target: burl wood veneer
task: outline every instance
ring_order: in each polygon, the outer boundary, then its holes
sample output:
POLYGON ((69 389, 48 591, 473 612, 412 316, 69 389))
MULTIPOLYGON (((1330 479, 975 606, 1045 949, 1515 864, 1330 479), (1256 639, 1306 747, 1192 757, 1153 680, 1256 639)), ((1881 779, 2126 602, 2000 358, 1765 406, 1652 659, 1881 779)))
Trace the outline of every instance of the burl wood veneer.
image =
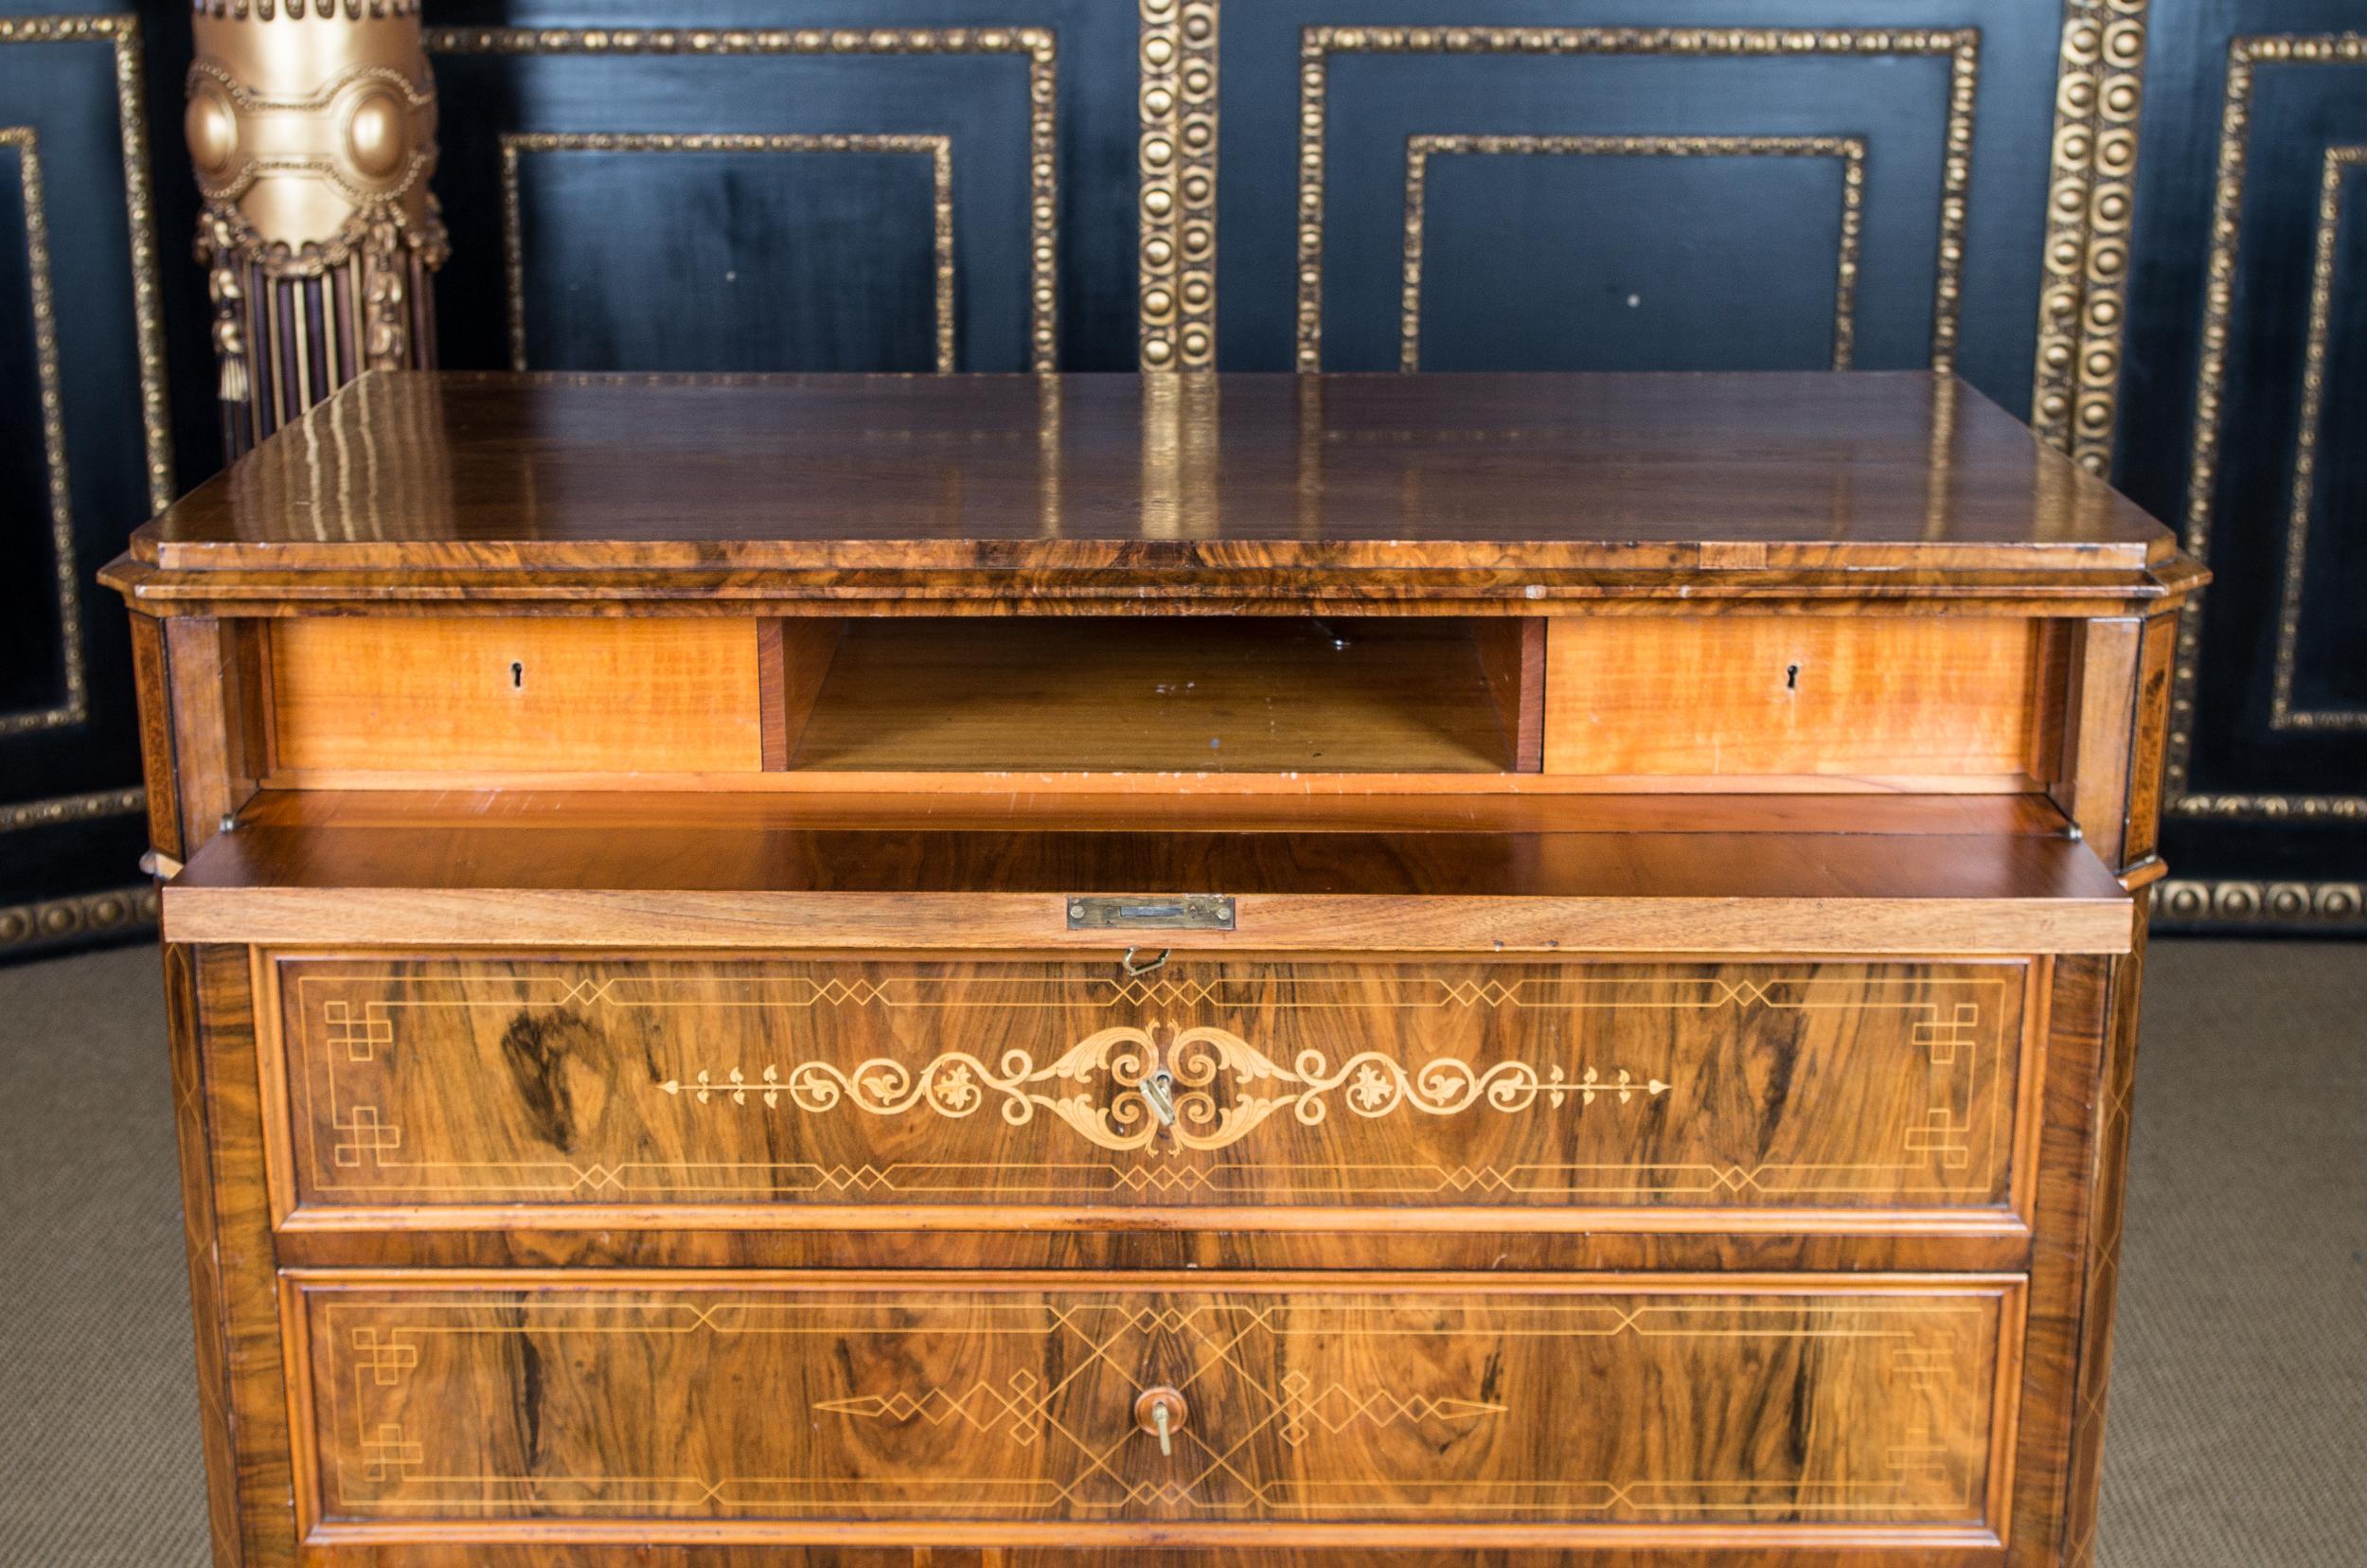
POLYGON ((1957 382, 1922 375, 1221 378, 1188 406, 1132 378, 590 379, 371 374, 148 525, 107 576, 134 612, 217 1562, 394 1568, 992 1562, 1552 1562, 1622 1568, 2052 1568, 2091 1556, 2129 1077, 2175 610, 2202 579, 2158 526, 1957 382))

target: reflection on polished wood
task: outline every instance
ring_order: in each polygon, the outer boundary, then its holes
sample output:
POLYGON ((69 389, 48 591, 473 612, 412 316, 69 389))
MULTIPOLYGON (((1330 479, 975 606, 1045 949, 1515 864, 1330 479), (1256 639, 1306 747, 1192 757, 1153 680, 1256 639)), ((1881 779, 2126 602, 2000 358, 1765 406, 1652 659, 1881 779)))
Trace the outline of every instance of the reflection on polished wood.
POLYGON ((811 1540, 813 1519, 860 1538, 998 1542, 1013 1523, 1055 1521, 1077 1541, 1140 1539, 1143 1523, 1200 1544, 1324 1541, 1326 1523, 1385 1523, 1478 1544, 1506 1523, 1702 1525, 1778 1542, 1808 1524, 1984 1526, 2002 1428, 1995 1385, 2020 1310, 2019 1287, 2003 1281, 1672 1280, 1654 1290, 1606 1280, 1188 1278, 865 1277, 804 1285, 749 1276, 480 1277, 394 1282, 327 1275, 288 1282, 308 1488, 298 1506, 328 1541, 427 1521, 476 1521, 471 1540, 519 1539, 503 1522, 583 1520, 593 1541, 673 1536, 695 1521, 724 1541, 811 1540), (1180 1388, 1191 1413, 1166 1454, 1132 1417, 1137 1398, 1155 1385, 1180 1388), (1640 1412, 1634 1425, 1573 1417, 1606 1405, 1640 1412))
POLYGON ((1142 977, 1104 959, 1051 956, 981 960, 287 960, 276 966, 283 1045, 271 1069, 288 1083, 291 1190, 276 1196, 311 1222, 372 1227, 388 1205, 656 1207, 664 1223, 715 1226, 732 1206, 774 1205, 777 1224, 820 1223, 820 1211, 871 1223, 883 1208, 1158 1210, 1166 1222, 1264 1226, 1263 1210, 1536 1209, 1543 1225, 1619 1230, 1640 1210, 1775 1210, 1802 1228, 1818 1209, 1985 1219, 2007 1229, 2027 964, 1628 964, 1454 959, 1280 962, 1184 954, 1142 977), (1166 1114, 1154 1114, 1152 1082, 1165 1074, 1166 1114))
POLYGON ((1156 933, 1160 948, 1682 952, 1985 953, 2127 952, 2133 923, 2128 897, 2083 844, 2063 837, 1786 834, 1782 832, 1270 831, 938 830, 501 829, 445 816, 411 830, 255 827, 219 835, 193 857, 165 900, 165 935, 178 941, 402 943, 429 940, 571 945, 1057 947, 1106 952, 1130 945, 1125 934, 1068 928, 1068 894, 1204 892, 1236 897, 1235 930, 1156 933))
POLYGON ((511 584, 528 571, 700 567, 1060 573, 1117 565, 1166 571, 1182 591, 1196 571, 1289 566, 1312 572, 1307 589, 1397 567, 1460 570, 1575 568, 1790 570, 1864 565, 2066 570, 2126 581, 2173 552, 2161 527, 1970 389, 1923 374, 1327 376, 1311 401, 1286 376, 1217 376, 1206 484, 1187 512, 1200 526, 1167 537, 1149 530, 1143 399, 1134 376, 1062 377, 1057 448, 1043 450, 1037 378, 374 376, 309 418, 312 437, 277 443, 195 490, 134 537, 133 559, 171 569, 472 569, 511 584), (1048 467, 1057 473, 1057 539, 1039 503, 1048 467))
POLYGON ((132 601, 162 902, 220 1568, 599 1568, 1151 1560, 1297 1568, 1490 1559, 1696 1568, 2053 1568, 2079 1562, 2098 1467, 2137 989, 2178 608, 2201 578, 2158 526, 1959 383, 1927 376, 726 379, 367 375, 147 527, 107 576, 132 601))

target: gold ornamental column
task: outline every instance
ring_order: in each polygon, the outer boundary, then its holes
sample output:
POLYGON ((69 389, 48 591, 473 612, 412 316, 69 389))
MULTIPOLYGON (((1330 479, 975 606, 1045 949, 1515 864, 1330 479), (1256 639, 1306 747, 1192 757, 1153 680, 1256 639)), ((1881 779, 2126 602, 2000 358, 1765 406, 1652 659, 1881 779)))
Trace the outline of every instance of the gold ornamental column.
POLYGON ((428 366, 435 356, 430 275, 449 251, 429 179, 436 159, 435 91, 421 43, 418 0, 194 0, 196 58, 187 79, 187 135, 204 204, 196 254, 208 268, 225 445, 233 457, 365 369, 428 366))

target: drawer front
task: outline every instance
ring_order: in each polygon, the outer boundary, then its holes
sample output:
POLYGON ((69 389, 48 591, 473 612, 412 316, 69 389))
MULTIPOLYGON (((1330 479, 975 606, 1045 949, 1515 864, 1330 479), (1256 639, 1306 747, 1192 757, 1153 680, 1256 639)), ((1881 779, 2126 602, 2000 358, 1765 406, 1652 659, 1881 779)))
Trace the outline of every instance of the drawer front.
POLYGON ((1259 961, 1226 956, 1130 975, 1111 960, 284 958, 277 961, 288 1121, 278 1180, 308 1222, 386 1205, 656 1205, 693 1224, 697 1204, 852 1212, 888 1223, 914 1206, 1096 1209, 1151 1205, 1220 1217, 1250 1207, 1660 1210, 1996 1209, 2009 1202, 2028 965, 2020 963, 1722 964, 1259 961))
POLYGON ((1099 1278, 1055 1282, 865 1276, 836 1285, 792 1277, 471 1275, 465 1286, 383 1276, 292 1278, 286 1310, 311 1521, 324 1529, 442 1522, 571 1522, 662 1541, 669 1528, 788 1539, 826 1522, 1224 1524, 1567 1524, 1764 1529, 1776 1539, 1808 1526, 1977 1531, 1992 1517, 1991 1486, 2010 1423, 1998 1409, 2002 1348, 2019 1339, 2020 1284, 2008 1281, 1525 1280, 1099 1278), (1172 1395, 1168 1452, 1141 1418, 1166 1390, 1172 1395))

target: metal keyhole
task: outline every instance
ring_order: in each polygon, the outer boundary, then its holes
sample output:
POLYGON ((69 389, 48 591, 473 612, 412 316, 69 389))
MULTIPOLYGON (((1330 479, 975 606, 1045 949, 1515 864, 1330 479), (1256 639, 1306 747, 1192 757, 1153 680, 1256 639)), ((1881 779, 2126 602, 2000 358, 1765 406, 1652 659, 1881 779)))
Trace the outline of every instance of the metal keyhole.
POLYGON ((1162 1068, 1145 1079, 1142 1085, 1142 1093, 1163 1125, 1173 1125, 1175 1118, 1173 1078, 1169 1071, 1162 1068))

